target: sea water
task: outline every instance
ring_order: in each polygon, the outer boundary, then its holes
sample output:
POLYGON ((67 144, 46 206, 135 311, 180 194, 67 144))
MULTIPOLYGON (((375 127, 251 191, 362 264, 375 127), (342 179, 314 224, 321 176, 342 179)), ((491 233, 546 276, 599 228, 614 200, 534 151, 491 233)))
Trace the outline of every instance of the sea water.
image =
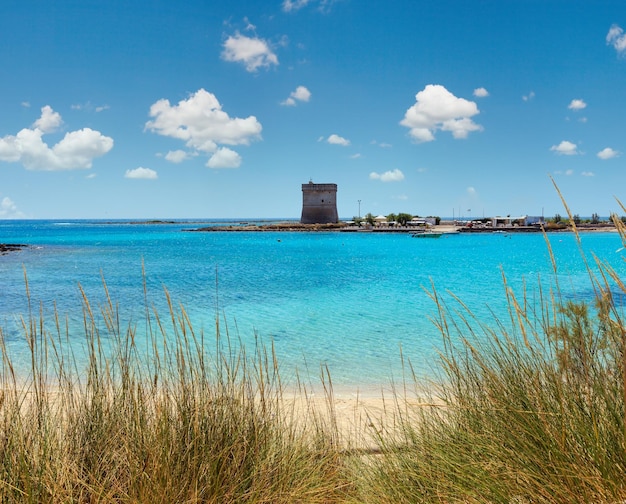
MULTIPOLYGON (((317 377, 326 366, 336 387, 376 387, 402 378, 404 357, 419 375, 429 376, 436 372, 442 337, 433 321, 438 316, 433 291, 451 308, 459 309, 458 297, 482 323, 508 319, 503 274, 512 290, 521 297, 524 288, 528 302, 537 302, 558 279, 563 295, 590 300, 594 293, 575 238, 570 232, 547 235, 557 266, 556 278, 545 237, 540 233, 495 233, 450 235, 437 239, 414 239, 404 233, 338 232, 187 232, 200 226, 191 222, 147 223, 84 221, 0 221, 0 243, 25 243, 30 247, 0 257, 0 325, 5 344, 15 365, 28 367, 28 352, 20 320, 31 312, 52 323, 54 311, 69 328, 69 341, 84 345, 82 289, 95 313, 107 302, 103 281, 111 299, 118 307, 122 328, 135 327, 137 339, 146 338, 145 309, 157 310, 162 319, 169 319, 166 289, 175 306, 183 306, 197 334, 204 334, 208 353, 214 346, 217 319, 222 330, 250 349, 261 343, 274 346, 283 375, 317 377)), ((588 233, 581 236, 583 250, 607 261, 624 277, 624 253, 618 233, 588 233)))

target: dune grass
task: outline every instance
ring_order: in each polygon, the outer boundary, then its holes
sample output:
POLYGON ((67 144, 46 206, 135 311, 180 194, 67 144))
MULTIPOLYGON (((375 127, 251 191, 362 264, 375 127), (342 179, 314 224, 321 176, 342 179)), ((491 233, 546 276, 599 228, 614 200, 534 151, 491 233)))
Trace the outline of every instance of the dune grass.
MULTIPOLYGON (((626 368, 624 315, 618 297, 626 294, 626 288, 616 271, 598 258, 587 259, 580 248, 581 258, 585 262, 596 295, 593 303, 567 298, 561 294, 558 283, 548 292, 542 292, 538 303, 530 303, 525 292, 517 295, 505 284, 509 310, 490 321, 478 321, 461 302, 455 307, 447 306, 434 289, 431 294, 437 307, 436 323, 443 337, 442 375, 433 386, 430 405, 409 409, 400 397, 397 410, 401 420, 399 429, 381 434, 382 457, 364 466, 366 486, 363 502, 564 503, 617 503, 626 501, 626 447, 625 394, 626 368)), ((626 232, 622 221, 613 217, 622 241, 626 244, 626 232)))
POLYGON ((28 378, 17 375, 2 339, 2 389, 0 393, 0 502, 129 502, 162 503, 187 502, 338 502, 351 488, 332 430, 319 414, 298 420, 282 399, 283 390, 272 351, 260 349, 253 355, 229 347, 229 334, 216 323, 217 336, 206 341, 194 332, 184 310, 170 306, 169 322, 154 312, 146 314, 151 336, 149 345, 141 349, 135 342, 135 328, 121 329, 117 309, 110 301, 96 315, 85 297, 83 310, 85 342, 88 352, 88 365, 82 370, 69 352, 69 336, 57 316, 53 324, 56 330, 49 332, 41 314, 26 319, 22 326, 30 347, 31 369, 28 378))
MULTIPOLYGON (((50 321, 30 307, 22 326, 32 359, 29 373, 17 373, 0 329, 1 376, 0 405, 0 502, 208 502, 399 503, 403 502, 470 503, 617 503, 626 501, 626 383, 625 327, 620 296, 626 294, 626 287, 617 272, 597 257, 588 258, 580 251, 596 295, 593 302, 563 296, 556 278, 550 290, 542 290, 530 301, 525 291, 516 294, 502 277, 509 309, 488 320, 478 320, 458 297, 449 303, 432 287, 433 320, 442 334, 441 374, 428 385, 415 380, 407 363, 407 376, 387 402, 395 406, 383 418, 373 419, 376 448, 361 450, 341 445, 332 400, 332 381, 327 373, 322 377, 328 401, 326 414, 306 405, 308 390, 300 384, 297 390, 306 403, 303 409, 286 400, 274 352, 259 346, 249 355, 216 314, 215 334, 196 333, 184 309, 168 301, 169 311, 164 317, 146 303, 146 338, 136 338, 136 326, 123 324, 111 299, 94 311, 84 295, 83 330, 88 363, 83 368, 72 353, 68 326, 57 315, 50 321)), ((626 245, 626 229, 620 218, 613 218, 622 241, 626 245)))

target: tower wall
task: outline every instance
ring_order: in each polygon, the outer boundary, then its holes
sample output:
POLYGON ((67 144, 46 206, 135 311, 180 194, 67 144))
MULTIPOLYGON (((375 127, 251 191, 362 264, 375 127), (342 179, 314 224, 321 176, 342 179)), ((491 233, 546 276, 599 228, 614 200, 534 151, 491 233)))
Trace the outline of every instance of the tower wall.
POLYGON ((306 184, 302 184, 303 202, 301 218, 301 223, 306 224, 311 224, 336 223, 339 221, 336 203, 337 184, 316 184, 310 182, 306 184))

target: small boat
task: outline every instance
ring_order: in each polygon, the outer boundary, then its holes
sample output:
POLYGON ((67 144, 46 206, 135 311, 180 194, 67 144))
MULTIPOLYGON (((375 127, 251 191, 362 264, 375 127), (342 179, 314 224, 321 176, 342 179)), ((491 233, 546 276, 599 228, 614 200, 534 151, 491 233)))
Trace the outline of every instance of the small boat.
POLYGON ((428 230, 423 230, 425 231, 416 231, 411 233, 411 237, 414 238, 438 238, 442 236, 444 234, 441 232, 436 232, 428 230))

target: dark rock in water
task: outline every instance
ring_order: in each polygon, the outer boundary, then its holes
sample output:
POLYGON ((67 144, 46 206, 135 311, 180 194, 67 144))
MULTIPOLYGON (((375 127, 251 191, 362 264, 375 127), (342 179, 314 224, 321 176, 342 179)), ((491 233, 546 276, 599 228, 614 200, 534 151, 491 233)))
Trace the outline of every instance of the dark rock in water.
POLYGON ((0 243, 0 255, 4 255, 10 252, 18 251, 24 248, 28 247, 28 245, 22 244, 4 244, 0 243))

